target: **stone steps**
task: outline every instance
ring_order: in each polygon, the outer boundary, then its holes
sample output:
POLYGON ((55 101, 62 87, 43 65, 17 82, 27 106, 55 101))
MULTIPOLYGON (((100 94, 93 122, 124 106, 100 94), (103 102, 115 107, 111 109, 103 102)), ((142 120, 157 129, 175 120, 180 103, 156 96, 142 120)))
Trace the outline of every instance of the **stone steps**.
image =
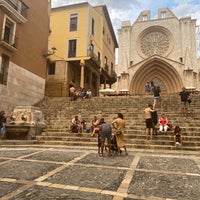
MULTIPOLYGON (((97 138, 86 135, 86 136, 84 135, 80 137, 81 136, 73 136, 69 135, 67 136, 38 136, 37 139, 41 141, 43 140, 46 141, 59 141, 57 140, 64 141, 68 141, 85 142, 96 142, 95 146, 97 143, 97 138)), ((167 145, 173 145, 173 136, 168 136, 162 137, 158 136, 152 140, 152 144, 167 145)), ((146 135, 141 135, 143 136, 129 137, 125 136, 125 143, 141 144, 145 144, 149 141, 147 140, 146 139, 146 135)), ((200 140, 198 136, 198 139, 184 136, 184 146, 191 146, 191 145, 200 147, 200 140)))
MULTIPOLYGON (((43 132, 41 136, 36 137, 40 143, 52 145, 65 145, 72 146, 70 145, 83 146, 97 146, 97 138, 91 138, 90 133, 76 134, 75 135, 70 133, 70 125, 72 117, 76 115, 87 121, 87 125, 89 128, 90 123, 94 116, 104 117, 106 122, 111 123, 111 122, 118 112, 122 112, 126 121, 125 140, 127 147, 131 148, 162 149, 174 149, 173 138, 173 130, 168 131, 167 135, 163 134, 159 134, 156 139, 151 142, 147 141, 145 131, 144 109, 149 101, 153 102, 153 96, 142 96, 118 97, 97 97, 90 99, 71 102, 68 98, 50 98, 45 102, 41 101, 41 107, 39 104, 45 115, 47 127, 43 132)), ((164 108, 162 109, 158 108, 157 112, 159 117, 164 112, 167 116, 171 124, 176 125, 180 125, 183 131, 184 139, 184 144, 182 149, 189 150, 200 150, 200 115, 199 117, 200 107, 199 103, 200 99, 200 96, 194 96, 192 103, 189 109, 189 116, 183 119, 180 115, 180 104, 178 94, 173 94, 175 95, 163 96, 164 108)))
MULTIPOLYGON (((54 138, 68 137, 76 139, 79 138, 91 138, 90 133, 86 133, 80 134, 82 133, 76 133, 62 132, 58 134, 58 132, 42 132, 44 133, 40 136, 37 136, 37 138, 51 138, 56 137, 54 138)), ((128 134, 126 130, 125 137, 125 138, 130 139, 136 138, 141 139, 145 139, 146 137, 146 133, 145 135, 144 131, 139 133, 137 132, 130 131, 128 134)), ((172 140, 173 138, 173 131, 169 132, 166 133, 168 134, 162 133, 157 135, 157 141, 158 139, 167 140, 172 140)), ((183 134, 184 140, 187 141, 200 141, 200 133, 197 134, 199 135, 191 135, 183 134)))
MULTIPOLYGON (((45 141, 40 141, 36 142, 39 144, 46 145, 52 145, 69 146, 67 147, 74 146, 80 146, 78 147, 84 146, 98 148, 96 142, 92 142, 76 141, 67 141, 53 140, 51 141, 47 140, 45 141)), ((177 148, 173 145, 158 145, 152 144, 149 142, 141 144, 132 144, 128 143, 126 144, 127 148, 131 148, 132 149, 136 148, 143 149, 154 149, 171 150, 176 150, 177 148)), ((200 146, 182 146, 182 147, 178 149, 182 150, 198 151, 200 150, 200 146)))

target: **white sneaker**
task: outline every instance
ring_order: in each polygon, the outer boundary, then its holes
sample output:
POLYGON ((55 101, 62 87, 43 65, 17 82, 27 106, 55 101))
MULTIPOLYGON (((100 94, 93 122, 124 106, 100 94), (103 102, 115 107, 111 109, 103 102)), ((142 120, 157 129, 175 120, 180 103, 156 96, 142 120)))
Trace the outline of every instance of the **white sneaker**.
POLYGON ((178 148, 180 144, 179 142, 176 142, 175 145, 176 148, 178 148))

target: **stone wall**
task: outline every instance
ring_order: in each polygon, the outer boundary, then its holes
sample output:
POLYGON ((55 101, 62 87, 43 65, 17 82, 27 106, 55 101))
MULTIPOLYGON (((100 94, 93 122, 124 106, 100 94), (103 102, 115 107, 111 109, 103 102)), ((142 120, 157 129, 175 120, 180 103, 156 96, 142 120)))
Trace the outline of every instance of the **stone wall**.
POLYGON ((15 106, 24 105, 32 105, 39 101, 44 97, 45 79, 42 78, 10 62, 8 74, 8 84, 6 85, 0 85, 0 109, 5 111, 9 113, 13 110, 15 106))
POLYGON ((122 22, 121 30, 119 28, 119 42, 118 65, 116 70, 118 75, 118 84, 117 88, 125 89, 129 89, 131 93, 135 93, 144 94, 144 86, 146 82, 155 81, 159 84, 162 84, 162 87, 166 93, 173 93, 181 90, 182 86, 200 88, 199 79, 199 64, 197 59, 195 30, 196 28, 196 20, 189 17, 179 19, 168 9, 160 9, 158 13, 158 19, 150 19, 149 12, 142 12, 132 26, 129 21, 122 22), (126 84, 123 80, 123 86, 121 80, 124 73, 128 73, 126 84), (161 11, 166 13, 166 18, 161 18, 161 11))

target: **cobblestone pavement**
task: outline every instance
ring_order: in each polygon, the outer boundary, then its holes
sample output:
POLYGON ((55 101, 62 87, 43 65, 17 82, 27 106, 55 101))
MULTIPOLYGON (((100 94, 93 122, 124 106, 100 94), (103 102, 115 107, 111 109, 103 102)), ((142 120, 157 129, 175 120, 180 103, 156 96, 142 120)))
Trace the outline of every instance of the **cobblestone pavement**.
POLYGON ((62 200, 69 199, 74 200, 78 199, 85 200, 136 200, 140 199, 151 200, 200 200, 200 159, 199 152, 191 152, 179 150, 175 151, 143 150, 134 149, 130 150, 127 157, 123 151, 121 156, 110 156, 99 157, 96 149, 83 148, 28 146, 20 146, 10 147, 0 147, 0 200, 46 200, 62 200))

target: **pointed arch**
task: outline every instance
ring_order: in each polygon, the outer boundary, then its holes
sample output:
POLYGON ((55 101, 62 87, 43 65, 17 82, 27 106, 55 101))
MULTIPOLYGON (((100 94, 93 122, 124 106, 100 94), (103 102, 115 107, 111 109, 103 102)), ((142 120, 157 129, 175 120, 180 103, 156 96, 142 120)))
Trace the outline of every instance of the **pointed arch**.
POLYGON ((145 87, 144 87, 146 82, 155 81, 156 79, 157 83, 155 84, 163 86, 162 87, 162 92, 168 94, 178 92, 183 85, 182 81, 180 76, 174 67, 168 63, 156 57, 157 58, 154 57, 142 65, 140 67, 136 72, 133 77, 130 83, 130 91, 134 94, 144 94, 145 92, 145 87))

